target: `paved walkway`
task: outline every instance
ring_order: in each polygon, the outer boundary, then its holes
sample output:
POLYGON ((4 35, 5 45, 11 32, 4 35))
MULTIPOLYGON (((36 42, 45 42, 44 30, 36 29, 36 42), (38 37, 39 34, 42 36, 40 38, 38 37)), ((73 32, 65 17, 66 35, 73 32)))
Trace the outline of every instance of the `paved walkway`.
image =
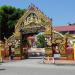
MULTIPOLYGON (((39 58, 35 59, 34 58, 32 59, 28 59, 22 60, 18 60, 14 61, 16 60, 6 62, 1 64, 2 66, 21 66, 21 67, 25 65, 26 66, 31 66, 39 64, 40 65, 44 65, 42 64, 46 65, 45 64, 43 61, 43 59, 37 59, 39 58), (14 65, 12 65, 12 64, 13 64, 14 65)), ((52 60, 50 60, 49 63, 46 63, 47 64, 60 65, 75 65, 75 61, 69 60, 55 60, 55 62, 54 64, 52 60)))
MULTIPOLYGON (((4 63, 3 64, 7 63, 18 62, 23 62, 23 60, 25 64, 26 62, 30 64, 32 63, 33 64, 39 63, 40 64, 44 64, 44 62, 42 61, 44 61, 43 57, 29 57, 29 59, 22 60, 18 59, 20 60, 11 60, 13 61, 9 60, 4 60, 4 63), (34 62, 34 60, 35 60, 35 61, 34 62)), ((65 60, 59 59, 61 60, 55 60, 55 64, 64 65, 75 65, 75 61, 73 60, 65 60)), ((45 60, 49 63, 47 64, 53 64, 52 58, 51 57, 49 61, 45 60)))
POLYGON ((54 64, 44 64, 40 63, 42 59, 29 59, 25 60, 13 61, 10 62, 4 63, 3 62, 1 66, 0 64, 0 67, 1 71, 0 69, 0 75, 75 75, 75 66, 70 66, 72 65, 68 66, 60 65, 59 66, 54 64))

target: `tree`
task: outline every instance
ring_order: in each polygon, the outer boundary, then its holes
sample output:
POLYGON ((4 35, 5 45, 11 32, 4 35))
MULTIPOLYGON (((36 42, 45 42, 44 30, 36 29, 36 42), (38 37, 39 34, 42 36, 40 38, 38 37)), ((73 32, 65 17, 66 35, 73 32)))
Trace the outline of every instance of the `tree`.
POLYGON ((25 11, 25 9, 16 8, 11 6, 9 6, 3 5, 5 6, 1 6, 0 9, 0 37, 2 38, 0 38, 2 41, 4 37, 9 38, 12 34, 14 32, 15 24, 16 24, 18 19, 22 16, 25 11))
POLYGON ((45 38, 43 34, 41 34, 37 36, 37 41, 38 39, 37 43, 37 47, 42 48, 46 47, 45 46, 45 38))

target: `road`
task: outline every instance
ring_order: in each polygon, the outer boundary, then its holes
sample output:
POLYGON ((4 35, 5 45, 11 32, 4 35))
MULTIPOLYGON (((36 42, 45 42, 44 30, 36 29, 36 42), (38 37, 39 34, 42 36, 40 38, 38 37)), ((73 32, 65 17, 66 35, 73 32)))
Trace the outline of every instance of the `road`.
POLYGON ((41 60, 42 62, 42 59, 26 59, 28 60, 23 60, 19 61, 21 60, 17 61, 13 61, 15 62, 11 61, 13 62, 4 63, 1 65, 0 66, 0 75, 75 75, 75 66, 73 65, 61 65, 47 64, 42 64, 41 60))

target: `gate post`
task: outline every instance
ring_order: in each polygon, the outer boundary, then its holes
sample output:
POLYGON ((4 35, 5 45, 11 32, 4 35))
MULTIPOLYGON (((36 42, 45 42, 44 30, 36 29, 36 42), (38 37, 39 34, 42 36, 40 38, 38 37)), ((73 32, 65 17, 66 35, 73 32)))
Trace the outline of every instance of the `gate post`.
POLYGON ((75 41, 73 45, 74 51, 74 61, 75 59, 75 41))
POLYGON ((20 31, 20 55, 22 61, 22 28, 20 31))

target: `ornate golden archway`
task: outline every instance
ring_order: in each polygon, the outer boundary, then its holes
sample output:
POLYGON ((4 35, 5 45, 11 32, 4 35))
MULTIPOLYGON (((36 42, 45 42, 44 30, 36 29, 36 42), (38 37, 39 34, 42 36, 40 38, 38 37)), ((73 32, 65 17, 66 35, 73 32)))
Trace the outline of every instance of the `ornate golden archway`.
POLYGON ((27 36, 31 34, 35 34, 41 32, 45 32, 45 37, 49 37, 50 36, 48 43, 49 45, 50 43, 50 47, 54 42, 54 44, 57 43, 59 44, 59 49, 62 56, 64 56, 65 52, 64 43, 64 38, 63 40, 64 36, 63 35, 58 32, 57 33, 54 29, 53 31, 52 24, 52 19, 50 19, 41 12, 38 8, 33 5, 29 6, 27 10, 24 14, 18 21, 15 27, 15 33, 12 33, 14 34, 10 37, 9 37, 7 41, 9 42, 7 43, 11 43, 18 46, 15 48, 15 51, 19 50, 18 54, 19 53, 20 53, 22 57, 22 41, 23 37, 21 36, 25 35, 25 39, 27 39, 26 35, 27 36))

